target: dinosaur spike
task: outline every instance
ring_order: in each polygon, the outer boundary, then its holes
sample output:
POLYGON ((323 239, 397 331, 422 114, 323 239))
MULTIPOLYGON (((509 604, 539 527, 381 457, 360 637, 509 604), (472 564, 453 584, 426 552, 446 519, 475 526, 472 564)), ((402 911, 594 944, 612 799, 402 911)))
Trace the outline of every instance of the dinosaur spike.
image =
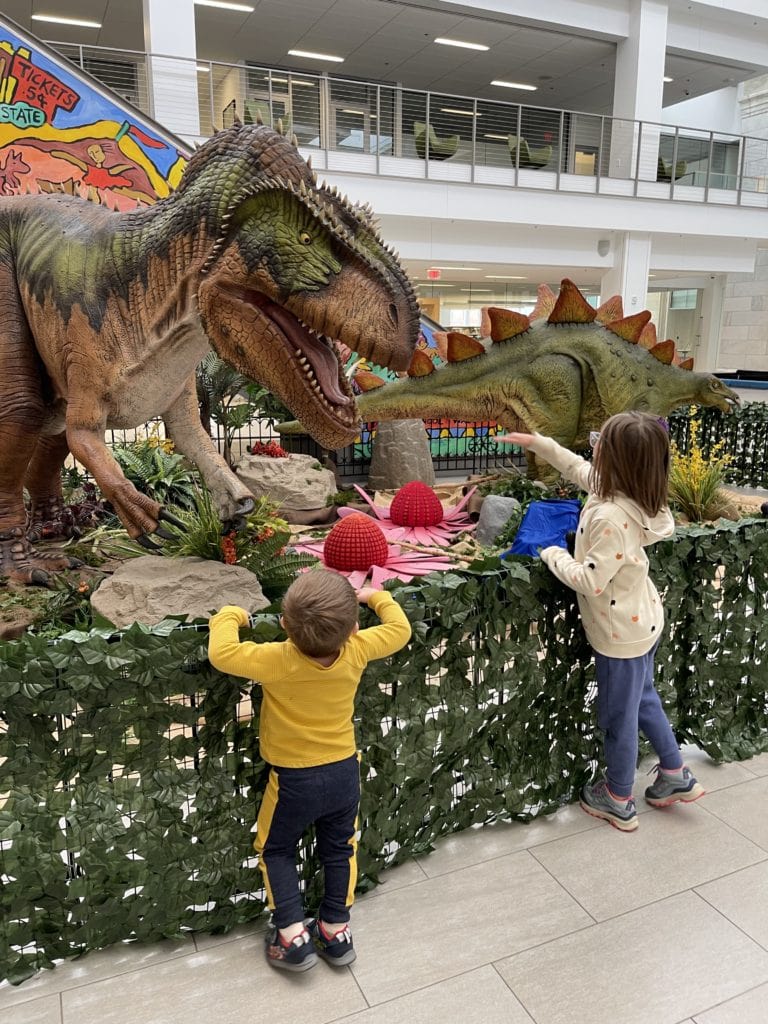
POLYGON ((311 154, 307 156, 305 161, 307 166, 311 171, 312 168, 312 164, 311 162, 312 158, 311 154))
POLYGON ((256 125, 264 125, 264 123, 261 112, 261 108, 257 107, 256 114, 256 122, 255 120, 256 125))
POLYGON ((694 366, 694 361, 693 357, 688 357, 680 362, 679 367, 685 370, 693 370, 694 366))
POLYGON ((370 371, 366 370, 359 370, 353 377, 354 382, 359 386, 361 392, 368 392, 384 386, 384 382, 381 377, 370 371))
POLYGON ((298 138, 296 134, 292 132, 291 138, 291 142, 294 147, 298 149, 298 138))
POLYGON ((530 315, 530 321, 532 322, 538 319, 542 319, 549 316, 554 308, 557 297, 550 287, 546 284, 541 283, 538 287, 537 292, 537 302, 530 315))
POLYGON ((657 344, 658 339, 655 325, 651 321, 642 329, 638 343, 641 347, 650 350, 657 344))
POLYGON ((554 307, 548 318, 549 324, 584 324, 593 322, 597 312, 586 300, 576 285, 570 279, 562 279, 561 288, 554 307))
POLYGON ((235 111, 233 115, 233 124, 239 128, 243 127, 243 123, 236 111, 235 111))
POLYGON ((645 310, 633 315, 617 320, 605 323, 605 328, 614 334, 633 344, 637 344, 641 335, 643 329, 650 320, 652 315, 649 310, 645 310))
POLYGON ((595 319, 602 324, 606 325, 612 322, 621 320, 624 316, 622 296, 617 294, 608 299, 597 308, 595 319))
POLYGON ((482 343, 471 337, 458 332, 449 332, 447 339, 447 358, 449 363, 460 362, 485 353, 485 349, 482 343))
POLYGON ((416 349, 413 353, 407 372, 408 377, 420 377, 430 375, 435 369, 434 364, 431 358, 422 350, 416 349))
POLYGON ((675 353, 675 344, 672 339, 668 339, 658 343, 650 350, 650 354, 660 362, 664 364, 671 364, 675 353))
POLYGON ((488 307, 488 316, 490 323, 490 336, 495 343, 511 339, 522 334, 530 328, 530 321, 528 317, 517 312, 497 307, 488 307))
POLYGON ((282 118, 278 118, 276 129, 281 136, 285 136, 285 131, 283 123, 282 118))
POLYGON ((481 309, 481 322, 480 333, 482 338, 490 338, 492 333, 491 320, 489 314, 489 307, 483 306, 481 309))

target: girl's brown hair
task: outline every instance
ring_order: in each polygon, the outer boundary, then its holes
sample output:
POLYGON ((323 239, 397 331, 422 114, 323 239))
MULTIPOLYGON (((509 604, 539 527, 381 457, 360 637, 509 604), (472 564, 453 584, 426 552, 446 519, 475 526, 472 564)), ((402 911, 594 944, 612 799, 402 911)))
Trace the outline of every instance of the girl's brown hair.
POLYGON ((622 494, 634 501, 650 516, 657 515, 667 504, 670 454, 668 433, 655 416, 643 412, 631 411, 611 416, 602 427, 594 456, 589 486, 599 498, 608 500, 622 494))
POLYGON ((335 572, 318 569, 302 574, 290 585, 283 599, 282 608, 283 623, 287 634, 301 652, 310 657, 324 657, 337 652, 349 637, 358 621, 359 606, 355 592, 347 579, 335 572))

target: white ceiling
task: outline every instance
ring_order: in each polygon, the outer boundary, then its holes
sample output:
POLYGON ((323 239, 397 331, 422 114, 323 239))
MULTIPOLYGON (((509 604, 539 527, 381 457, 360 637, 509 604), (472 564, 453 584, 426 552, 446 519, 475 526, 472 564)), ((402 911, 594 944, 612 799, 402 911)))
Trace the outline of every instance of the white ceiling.
MULTIPOLYGON (((256 9, 250 14, 196 6, 196 30, 199 59, 229 62, 246 60, 307 71, 327 70, 333 75, 401 83, 408 87, 471 96, 596 113, 611 113, 615 50, 613 42, 534 28, 501 14, 470 16, 439 8, 437 0, 247 0, 256 9), (288 49, 306 49, 344 56, 344 64, 330 64, 288 56, 288 49), (440 35, 489 45, 490 51, 482 52, 437 45, 432 41, 440 35), (537 92, 517 92, 489 85, 493 78, 511 79, 537 85, 537 92)), ((45 40, 144 51, 142 0, 3 0, 3 14, 45 40), (102 23, 101 30, 30 21, 33 12, 91 19, 102 23)), ((745 65, 715 64, 692 57, 668 54, 666 73, 675 80, 664 87, 665 105, 731 85, 756 73, 745 65)))

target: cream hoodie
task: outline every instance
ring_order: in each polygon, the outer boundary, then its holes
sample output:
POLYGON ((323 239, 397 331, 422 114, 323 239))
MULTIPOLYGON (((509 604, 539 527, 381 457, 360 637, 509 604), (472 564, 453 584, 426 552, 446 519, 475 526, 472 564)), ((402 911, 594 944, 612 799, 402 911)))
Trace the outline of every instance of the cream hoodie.
MULTIPOLYGON (((670 537, 674 532, 674 520, 667 507, 651 518, 631 499, 621 496, 605 501, 590 493, 579 519, 573 557, 563 548, 552 546, 543 549, 539 555, 554 575, 576 592, 585 633, 593 649, 603 655, 621 659, 641 656, 649 651, 659 639, 664 620, 663 607, 658 593, 648 574, 648 559, 644 549, 658 540, 670 537)), ((589 492, 590 463, 546 437, 535 435, 530 449, 582 489, 589 492)))

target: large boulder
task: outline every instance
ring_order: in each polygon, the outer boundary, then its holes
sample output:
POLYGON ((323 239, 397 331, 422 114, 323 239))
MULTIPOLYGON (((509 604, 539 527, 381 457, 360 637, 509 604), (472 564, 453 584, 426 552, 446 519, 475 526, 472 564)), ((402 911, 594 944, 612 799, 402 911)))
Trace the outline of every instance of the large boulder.
POLYGON ((485 546, 492 546, 510 518, 520 506, 520 502, 512 497, 489 494, 483 500, 474 536, 477 542, 485 546))
POLYGON ((435 484, 435 472, 428 438, 422 420, 379 421, 373 446, 368 478, 368 489, 372 491, 396 490, 412 481, 419 481, 430 487, 435 484))
POLYGON ((283 458, 273 458, 266 456, 247 454, 236 465, 237 475, 255 497, 268 497, 279 505, 280 514, 294 510, 307 510, 324 508, 329 497, 335 494, 337 489, 334 475, 330 470, 323 468, 313 456, 299 454, 291 454, 283 458))
POLYGON ((171 615, 185 615, 191 618, 207 618, 224 604, 234 604, 244 608, 250 613, 260 610, 270 603, 264 596, 257 577, 244 568, 194 557, 173 558, 148 555, 127 560, 100 585, 91 598, 93 610, 120 629, 137 621, 152 625, 171 615))

